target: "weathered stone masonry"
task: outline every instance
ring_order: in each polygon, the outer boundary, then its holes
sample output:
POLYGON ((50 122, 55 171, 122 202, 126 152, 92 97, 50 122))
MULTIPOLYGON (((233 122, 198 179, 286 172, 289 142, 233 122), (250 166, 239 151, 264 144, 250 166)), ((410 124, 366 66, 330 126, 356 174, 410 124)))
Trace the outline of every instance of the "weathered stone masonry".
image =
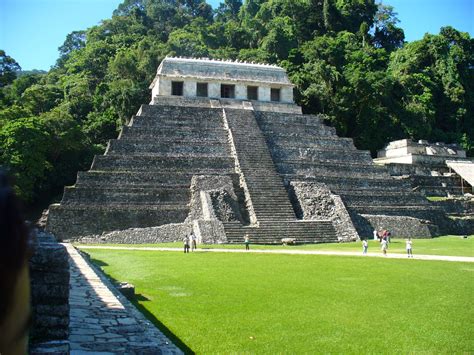
POLYGON ((53 343, 57 345, 63 343, 67 346, 69 319, 69 266, 68 255, 63 245, 57 243, 52 236, 42 232, 38 232, 34 249, 34 253, 30 260, 31 295, 32 311, 32 324, 30 332, 30 340, 33 349, 45 346, 45 343, 53 343))
POLYGON ((372 228, 398 221, 397 235, 425 235, 438 233, 437 223, 445 218, 441 209, 432 205, 418 193, 413 193, 406 182, 391 178, 385 169, 374 165, 368 152, 356 150, 351 139, 337 137, 334 129, 325 125, 319 116, 303 115, 290 94, 282 94, 285 88, 293 88, 281 68, 248 64, 185 59, 165 60, 160 67, 155 81, 151 105, 143 105, 128 126, 123 127, 118 139, 111 140, 105 155, 95 157, 89 172, 79 172, 76 185, 66 188, 61 204, 51 206, 47 227, 59 237, 69 239, 121 230, 101 236, 103 241, 128 242, 133 238, 138 242, 179 240, 191 227, 203 242, 242 242, 244 234, 249 233, 253 243, 280 243, 282 238, 293 238, 300 243, 351 240, 361 235, 371 235, 372 228), (274 90, 273 100, 265 94, 253 101, 239 94, 255 95, 254 87, 266 87, 274 90), (169 88, 165 82, 172 77, 184 81, 182 92, 179 85, 169 88), (207 85, 207 96, 203 85, 211 82, 223 84, 220 93, 207 85), (228 89, 236 95, 228 98, 228 89), (235 85, 233 90, 225 85, 235 85), (145 228, 142 233, 136 228, 145 228))

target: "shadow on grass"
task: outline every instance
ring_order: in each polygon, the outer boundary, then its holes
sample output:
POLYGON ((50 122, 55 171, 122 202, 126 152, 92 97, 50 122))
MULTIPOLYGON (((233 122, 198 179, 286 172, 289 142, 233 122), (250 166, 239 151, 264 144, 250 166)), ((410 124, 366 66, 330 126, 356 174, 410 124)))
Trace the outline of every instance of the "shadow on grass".
POLYGON ((148 300, 147 298, 139 294, 134 297, 129 299, 130 302, 149 320, 167 337, 179 348, 186 354, 195 354, 195 352, 191 349, 179 338, 173 333, 160 321, 150 312, 143 306, 137 302, 139 301, 141 296, 144 300, 148 300))
POLYGON ((145 296, 141 294, 135 294, 133 298, 129 298, 128 296, 129 301, 133 302, 134 300, 139 301, 150 301, 150 299, 149 299, 145 296))
POLYGON ((97 266, 98 266, 98 267, 109 266, 109 264, 97 259, 91 258, 89 254, 87 254, 89 258, 89 260, 97 266))

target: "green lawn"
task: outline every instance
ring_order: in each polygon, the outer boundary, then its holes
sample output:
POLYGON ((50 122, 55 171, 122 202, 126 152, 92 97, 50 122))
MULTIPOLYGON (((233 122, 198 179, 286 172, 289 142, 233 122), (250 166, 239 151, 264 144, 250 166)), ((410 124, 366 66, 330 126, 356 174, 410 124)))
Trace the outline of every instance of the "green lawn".
POLYGON ((160 322, 193 351, 203 354, 214 353, 318 353, 325 352, 348 353, 399 353, 420 352, 435 353, 474 352, 474 310, 472 303, 474 292, 473 274, 474 264, 468 263, 395 259, 301 255, 287 255, 208 253, 183 253, 148 251, 87 249, 87 253, 114 279, 130 282, 136 286, 138 303, 156 323, 160 322))
MULTIPOLYGON (((413 243, 413 254, 459 256, 467 256, 474 257, 474 235, 470 235, 466 240, 458 236, 446 236, 429 239, 412 239, 413 243)), ((277 249, 281 250, 288 249, 293 250, 297 249, 308 250, 347 251, 355 251, 360 252, 362 249, 361 242, 353 242, 351 243, 340 243, 314 244, 290 246, 251 245, 251 249, 277 249)), ((161 243, 157 244, 99 244, 97 245, 118 246, 143 247, 162 247, 181 248, 183 243, 161 243)), ((405 253, 405 239, 393 239, 389 247, 389 253, 405 253)), ((215 245, 199 245, 199 249, 206 248, 212 248, 241 249, 245 247, 242 245, 237 245, 213 244, 215 245)), ((380 252, 380 245, 377 241, 369 240, 369 252, 380 252)))

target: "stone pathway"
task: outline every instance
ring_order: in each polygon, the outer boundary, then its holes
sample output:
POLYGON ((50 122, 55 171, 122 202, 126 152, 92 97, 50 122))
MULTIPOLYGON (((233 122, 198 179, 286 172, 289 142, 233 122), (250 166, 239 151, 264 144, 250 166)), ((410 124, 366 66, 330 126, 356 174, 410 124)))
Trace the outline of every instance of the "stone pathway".
MULTIPOLYGON (((388 253, 385 257, 378 249, 377 253, 371 252, 366 255, 362 255, 362 252, 342 251, 328 251, 306 250, 292 250, 288 249, 284 250, 252 249, 248 251, 241 249, 213 249, 197 248, 195 252, 215 252, 238 253, 256 253, 279 254, 315 255, 326 255, 347 256, 370 257, 375 257, 397 259, 408 259, 406 254, 392 254, 388 253)), ((163 251, 172 251, 183 252, 182 248, 170 248, 148 247, 139 248, 139 247, 102 246, 80 245, 80 249, 106 249, 129 250, 140 250, 163 251)), ((474 257, 453 256, 433 255, 422 255, 415 254, 413 259, 420 260, 434 260, 443 261, 466 262, 474 262, 474 257)))
POLYGON ((70 312, 69 338, 71 354, 182 354, 182 352, 149 321, 123 296, 118 292, 104 276, 96 272, 72 245, 65 243, 66 248, 70 256, 70 296, 69 300, 70 312))

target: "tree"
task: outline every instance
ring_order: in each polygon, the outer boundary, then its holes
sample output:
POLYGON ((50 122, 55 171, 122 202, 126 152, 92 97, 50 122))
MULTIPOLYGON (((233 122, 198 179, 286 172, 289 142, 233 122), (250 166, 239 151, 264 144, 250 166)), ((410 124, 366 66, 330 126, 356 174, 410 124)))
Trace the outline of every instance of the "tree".
POLYGON ((225 22, 232 20, 237 20, 238 15, 241 7, 242 7, 242 1, 240 0, 224 0, 224 2, 221 2, 217 10, 216 11, 216 17, 218 21, 225 22))
POLYGON ((21 104, 34 115, 46 112, 52 109, 58 105, 62 100, 64 96, 61 88, 55 85, 48 84, 44 85, 38 84, 34 84, 28 88, 24 91, 21 97, 21 104))
POLYGON ((49 146, 49 136, 39 122, 33 118, 26 118, 7 122, 4 126, 0 128, 0 164, 9 168, 15 178, 15 183, 14 187, 18 196, 27 202, 31 202, 37 193, 39 185, 44 181, 47 171, 52 168, 51 164, 47 161, 47 150, 49 146))
POLYGON ((389 51, 393 51, 397 48, 401 48, 404 42, 404 33, 402 29, 396 26, 399 21, 397 17, 397 14, 392 6, 386 5, 379 3, 377 11, 374 18, 373 33, 373 42, 376 48, 384 48, 389 51))
POLYGON ((17 76, 17 72, 21 70, 20 66, 12 57, 8 56, 4 50, 0 50, 0 88, 12 83, 17 76))
POLYGON ((401 102, 401 110, 398 114, 401 122, 407 122, 406 132, 411 136, 431 140, 462 143, 469 150, 469 142, 474 138, 474 120, 473 116, 474 98, 472 93, 474 74, 472 70, 473 59, 472 40, 468 34, 457 31, 449 26, 441 29, 439 36, 426 34, 422 40, 409 43, 402 48, 392 54, 388 72, 396 80, 398 88, 397 93, 401 102))
POLYGON ((60 55, 56 65, 61 67, 69 57, 72 52, 80 49, 85 47, 86 39, 86 31, 73 31, 66 36, 66 39, 62 45, 58 49, 60 55))

